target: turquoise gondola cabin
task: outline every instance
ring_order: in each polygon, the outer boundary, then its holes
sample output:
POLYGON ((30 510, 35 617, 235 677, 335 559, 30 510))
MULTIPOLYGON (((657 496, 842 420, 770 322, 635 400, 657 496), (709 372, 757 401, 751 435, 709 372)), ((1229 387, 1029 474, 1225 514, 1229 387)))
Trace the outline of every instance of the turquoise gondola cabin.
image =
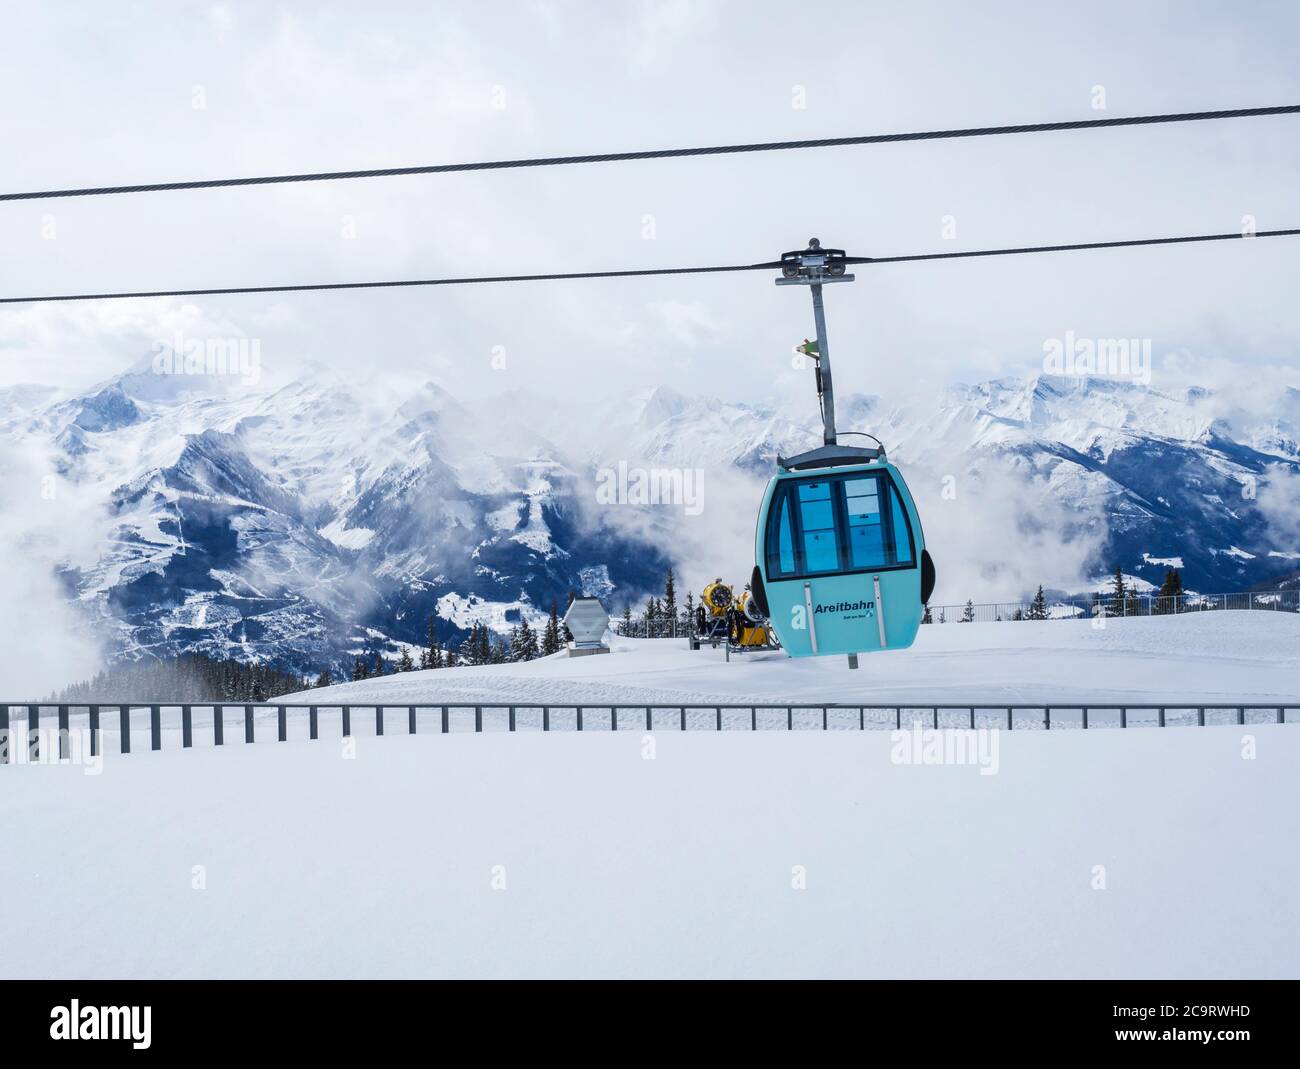
POLYGON ((769 484, 757 520, 754 590, 761 590, 768 616, 788 654, 795 657, 872 652, 908 648, 915 639, 934 580, 934 569, 925 547, 920 518, 907 485, 895 466, 880 458, 862 464, 860 449, 851 463, 835 466, 833 457, 819 458, 816 468, 781 469, 769 484))

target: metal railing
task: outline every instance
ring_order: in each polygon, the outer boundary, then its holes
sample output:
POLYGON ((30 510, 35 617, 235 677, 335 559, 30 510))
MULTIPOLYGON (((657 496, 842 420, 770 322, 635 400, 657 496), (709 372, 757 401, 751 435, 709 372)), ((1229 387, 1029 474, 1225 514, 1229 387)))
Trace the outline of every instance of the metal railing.
POLYGON ((1219 594, 1145 595, 1132 594, 1117 600, 1112 593, 1097 593, 1087 600, 1074 599, 1047 603, 1044 616, 1034 616, 1032 602, 972 603, 969 608, 965 604, 929 606, 930 623, 995 622, 1044 619, 1112 618, 1185 615, 1196 612, 1233 610, 1276 611, 1300 613, 1300 590, 1261 592, 1243 592, 1219 594))
POLYGON ((629 621, 621 619, 611 619, 610 626, 612 633, 621 637, 650 638, 667 638, 686 637, 694 633, 694 623, 677 619, 657 618, 649 621, 644 617, 634 617, 629 621))
POLYGON ((89 757, 99 756, 105 736, 115 737, 120 754, 131 753, 134 739, 146 735, 150 750, 162 750, 165 736, 182 749, 208 745, 219 747, 241 735, 245 744, 268 740, 272 723, 279 743, 294 738, 320 739, 323 721, 337 738, 352 737, 354 713, 369 713, 374 735, 382 736, 389 727, 415 735, 422 728, 440 734, 495 731, 744 730, 899 730, 917 726, 938 729, 1004 728, 1008 730, 1054 730, 1300 722, 1300 703, 1280 704, 1117 704, 846 704, 842 703, 612 704, 321 704, 111 703, 43 705, 26 703, 0 704, 0 763, 36 762, 69 759, 75 747, 88 746, 89 757), (21 755, 11 748, 13 738, 25 743, 21 755), (58 726, 53 730, 42 728, 42 717, 58 726), (195 727, 206 728, 207 740, 196 734, 195 727), (236 710, 233 722, 226 720, 229 710, 236 710))
MULTIPOLYGON (((998 622, 1116 617, 1176 616, 1196 612, 1230 610, 1279 611, 1300 614, 1300 590, 1285 590, 1218 594, 1130 595, 1117 603, 1112 593, 1098 593, 1087 599, 1056 600, 1046 603, 1043 616, 1035 616, 1032 601, 971 603, 969 618, 966 604, 929 605, 929 623, 980 622, 998 622)), ((648 621, 642 616, 630 620, 614 619, 610 622, 611 632, 622 637, 649 638, 685 637, 693 632, 693 624, 677 619, 658 618, 648 621)))

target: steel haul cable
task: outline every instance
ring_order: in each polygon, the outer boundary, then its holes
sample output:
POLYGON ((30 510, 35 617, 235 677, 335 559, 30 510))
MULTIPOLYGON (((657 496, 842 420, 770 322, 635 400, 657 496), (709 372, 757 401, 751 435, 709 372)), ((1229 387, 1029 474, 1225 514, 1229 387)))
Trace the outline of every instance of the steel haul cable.
MULTIPOLYGON (((0 298, 0 304, 42 303, 163 297, 179 297, 458 285, 729 273, 781 269, 780 260, 752 264, 619 270, 348 282, 239 286, 184 289, 49 295, 0 298)), ((1199 243, 1292 236, 1300 236, 1300 228, 1257 231, 1253 234, 1227 233, 1050 245, 877 257, 845 257, 845 264, 872 265, 939 260, 1199 243)))
POLYGON ((739 154, 790 150, 884 144, 1149 125, 1298 114, 1300 104, 1265 107, 1177 113, 867 135, 667 149, 371 169, 59 189, 0 194, 0 202, 218 188, 438 174, 739 154))

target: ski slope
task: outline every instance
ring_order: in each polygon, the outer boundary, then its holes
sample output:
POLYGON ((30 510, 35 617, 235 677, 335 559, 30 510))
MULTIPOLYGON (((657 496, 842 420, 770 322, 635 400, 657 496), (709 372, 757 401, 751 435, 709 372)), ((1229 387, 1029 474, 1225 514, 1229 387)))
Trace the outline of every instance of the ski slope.
POLYGON ((737 655, 727 664, 722 650, 689 651, 685 640, 613 639, 611 655, 576 659, 562 655, 529 663, 409 673, 308 691, 281 701, 411 704, 416 702, 619 703, 705 704, 754 701, 920 703, 1234 703, 1300 702, 1300 615, 1242 611, 1098 621, 1068 621, 923 625, 912 649, 863 657, 858 671, 850 671, 844 658, 791 659, 781 652, 737 655))
MULTIPOLYGON (((980 761, 901 762, 900 742, 950 737, 871 731, 670 731, 502 732, 406 735, 404 722, 377 738, 371 718, 354 712, 352 740, 322 710, 321 740, 309 742, 301 718, 291 719, 288 743, 274 742, 274 720, 257 722, 257 742, 212 748, 196 718, 196 748, 183 752, 169 729, 160 751, 117 756, 111 735, 100 774, 73 765, 0 765, 6 833, 0 876, 5 901, 40 903, 30 923, 10 924, 0 948, 1 977, 509 977, 513 976, 1300 977, 1300 724, 981 733, 980 761)), ((715 651, 689 652, 673 641, 621 641, 610 656, 409 674, 308 692, 310 702, 596 701, 819 700, 1036 700, 1245 702, 1295 696, 1297 617, 1243 612, 1109 623, 1104 632, 1076 623, 929 626, 913 651, 864 659, 863 669, 770 656, 726 664, 715 651)))

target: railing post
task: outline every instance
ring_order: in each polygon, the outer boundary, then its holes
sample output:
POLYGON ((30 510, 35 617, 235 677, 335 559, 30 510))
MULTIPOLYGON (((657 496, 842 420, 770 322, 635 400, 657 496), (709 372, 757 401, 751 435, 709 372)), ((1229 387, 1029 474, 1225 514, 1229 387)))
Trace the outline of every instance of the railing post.
POLYGON ((29 758, 35 760, 39 758, 40 753, 39 730, 39 705, 28 705, 28 735, 27 739, 29 758))
POLYGON ((156 704, 150 706, 150 721, 151 749, 157 751, 161 749, 161 723, 160 706, 156 704))
POLYGON ((1051 726, 1051 706, 1044 706, 1044 724, 1045 730, 1050 730, 1051 726))
POLYGON ((314 705, 309 707, 309 740, 318 740, 318 707, 314 705))
POLYGON ((1198 726, 1205 726, 1205 711, 1204 707, 1198 707, 1198 726))
POLYGON ((376 735, 381 737, 384 733, 384 706, 378 703, 375 707, 375 713, 376 735))
POLYGON ((254 742, 254 729, 253 706, 245 704, 244 709, 244 723, 245 743, 250 744, 254 742))
POLYGON ((716 723, 716 730, 720 732, 722 729, 722 719, 721 706, 715 707, 716 723))
POLYGON ((224 705, 217 704, 213 706, 213 730, 214 746, 222 746, 224 742, 224 705))
POLYGON ((351 737, 351 708, 348 704, 341 707, 342 729, 342 737, 351 737))
POLYGON ((67 705, 61 704, 57 710, 59 739, 58 740, 58 755, 60 760, 67 759, 68 755, 69 714, 67 705))
POLYGON ((684 732, 687 728, 685 707, 684 706, 679 709, 680 717, 680 730, 684 732))
POLYGON ((970 730, 976 730, 976 712, 974 707, 971 707, 970 712, 970 730))
POLYGON ((618 711, 616 706, 610 706, 611 722, 611 731, 618 731, 618 721, 617 719, 618 711))
POLYGON ((939 725, 939 716, 937 707, 932 707, 932 721, 934 730, 938 731, 939 725))
POLYGON ((1278 706, 1276 714, 1276 723, 1281 724, 1285 723, 1285 706, 1278 706))
POLYGON ((828 706, 823 705, 822 709, 823 717, 823 729, 824 731, 828 730, 828 706))
POLYGON ((543 731, 550 731, 550 707, 543 705, 543 731))
POLYGON ((1013 718, 1014 711, 1012 707, 1008 707, 1007 712, 1007 730, 1009 731, 1013 730, 1014 716, 1013 718))
POLYGON ((757 713, 756 711, 757 707, 751 707, 751 730, 757 732, 757 713))
POLYGON ((1089 725, 1088 718, 1088 707, 1084 706, 1082 710, 1082 717, 1081 721, 1083 730, 1087 730, 1089 725))
POLYGON ((192 713, 190 705, 186 704, 181 706, 182 712, 182 748, 192 748, 192 713))
POLYGON ((125 754, 130 753, 130 705, 119 705, 119 712, 120 740, 120 753, 125 754))
POLYGON ((859 727, 860 731, 865 731, 865 708, 860 706, 859 709, 859 727))
POLYGON ((448 707, 444 705, 440 707, 441 709, 441 730, 444 734, 449 733, 449 714, 448 707))
MULTIPOLYGON (((99 755, 99 738, 100 728, 99 705, 90 705, 88 710, 91 750, 91 757, 99 755)), ((3 719, 3 727, 6 732, 8 728, 8 709, 4 706, 3 719)))
POLYGON ((1237 725, 1244 725, 1244 707, 1238 705, 1237 710, 1237 725))
POLYGON ((793 708, 787 705, 787 729, 791 732, 793 729, 793 708))
POLYGON ((417 725, 416 706, 408 706, 408 733, 412 735, 417 734, 417 725))
MULTIPOLYGON (((1120 728, 1127 728, 1127 707, 1122 706, 1120 712, 1120 728)), ((1162 706, 1159 712, 1159 726, 1164 727, 1164 710, 1162 706)))
POLYGON ((645 723, 646 731, 649 732, 653 730, 653 722, 652 707, 647 706, 645 712, 645 723))
POLYGON ((901 706, 895 706, 896 720, 896 730, 901 730, 901 706))
POLYGON ((8 705, 0 705, 0 764, 10 763, 10 717, 8 705))
POLYGON ((280 704, 277 708, 278 734, 278 741, 283 742, 287 742, 287 707, 280 704))

